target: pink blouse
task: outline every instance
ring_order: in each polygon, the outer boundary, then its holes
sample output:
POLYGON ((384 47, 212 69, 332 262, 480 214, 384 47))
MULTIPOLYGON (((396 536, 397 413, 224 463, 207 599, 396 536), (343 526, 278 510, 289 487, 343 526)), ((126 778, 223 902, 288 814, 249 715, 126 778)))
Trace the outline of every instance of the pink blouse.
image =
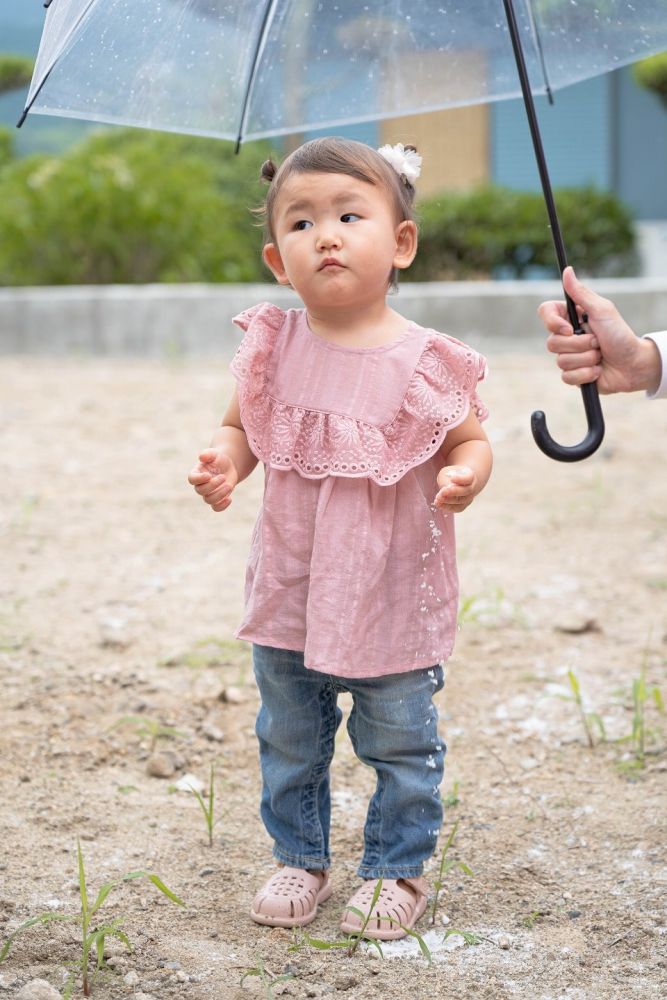
POLYGON ((438 453, 448 430, 464 421, 471 406, 482 420, 488 413, 474 391, 487 370, 484 358, 459 341, 413 324, 398 340, 375 348, 340 347, 310 331, 305 310, 287 310, 265 303, 245 311, 233 321, 246 332, 231 367, 238 384, 241 417, 251 450, 265 466, 264 501, 254 531, 246 578, 246 609, 237 637, 263 645, 302 651, 307 668, 347 677, 366 677, 407 671, 437 663, 450 656, 456 629, 458 594, 453 517, 433 508, 437 473, 444 463, 438 453))

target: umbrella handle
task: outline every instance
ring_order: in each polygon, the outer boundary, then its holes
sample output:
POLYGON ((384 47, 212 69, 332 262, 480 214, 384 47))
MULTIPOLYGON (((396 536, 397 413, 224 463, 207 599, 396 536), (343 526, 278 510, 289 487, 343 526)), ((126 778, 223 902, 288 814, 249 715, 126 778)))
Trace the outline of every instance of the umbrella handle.
POLYGON ((588 383, 580 386, 588 425, 587 434, 579 444, 571 446, 564 446, 554 441, 548 430, 544 411, 534 411, 531 416, 531 429, 535 442, 542 452, 552 459, 565 462, 572 462, 586 459, 596 451, 602 442, 605 430, 604 419, 600 403, 597 386, 593 383, 588 383))
MULTIPOLYGON (((592 382, 580 386, 588 427, 587 434, 579 444, 571 446, 560 445, 551 437, 546 424, 546 418, 543 411, 534 411, 531 416, 531 428, 534 440, 542 452, 552 459, 565 462, 572 462, 586 459, 598 449, 604 437, 605 429, 604 418, 601 407, 597 385, 592 382)), ((575 303, 568 294, 564 291, 568 316, 575 336, 585 333, 584 326, 588 318, 585 313, 580 320, 575 303)))

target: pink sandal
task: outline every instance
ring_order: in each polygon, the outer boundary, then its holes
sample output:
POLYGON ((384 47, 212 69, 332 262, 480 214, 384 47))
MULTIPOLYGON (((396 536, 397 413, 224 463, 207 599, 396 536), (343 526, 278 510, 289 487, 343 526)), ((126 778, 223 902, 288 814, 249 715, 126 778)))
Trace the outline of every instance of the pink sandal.
MULTIPOLYGON (((406 937, 406 930, 411 930, 425 911, 427 903, 427 888, 424 878, 384 879, 374 911, 364 930, 364 935, 379 940, 392 940, 406 937)), ((348 934, 358 934, 362 926, 362 921, 358 914, 349 909, 353 907, 368 915, 379 879, 366 880, 364 885, 352 896, 343 915, 341 930, 348 934)))
POLYGON ((312 872, 299 868, 285 866, 280 868, 268 881, 255 897, 250 914, 251 918, 259 924, 287 928, 306 925, 316 917, 319 904, 328 899, 332 892, 327 871, 312 872))

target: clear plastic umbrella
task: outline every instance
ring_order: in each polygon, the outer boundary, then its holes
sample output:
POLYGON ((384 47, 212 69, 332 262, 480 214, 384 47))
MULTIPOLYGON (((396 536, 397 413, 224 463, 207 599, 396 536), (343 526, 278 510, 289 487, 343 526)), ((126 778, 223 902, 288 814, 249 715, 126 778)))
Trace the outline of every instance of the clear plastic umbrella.
MULTIPOLYGON (((400 116, 429 110, 514 97, 521 93, 504 6, 501 0, 280 0, 51 0, 26 106, 37 112, 211 136, 237 141, 400 116)), ((532 91, 540 94, 598 74, 667 48, 667 1, 661 0, 513 0, 532 91)))
MULTIPOLYGON (((525 102, 560 269, 567 264, 532 98, 667 49, 667 0, 362 0, 162 0, 48 0, 45 26, 22 122, 29 111, 241 141, 405 115, 522 95, 525 102)), ((595 385, 581 387, 588 421, 588 435, 578 446, 564 447, 550 439, 543 414, 533 414, 533 433, 540 448, 554 458, 568 462, 589 456, 603 440, 604 424, 595 385)), ((567 300, 574 331, 581 332, 573 302, 567 300)))

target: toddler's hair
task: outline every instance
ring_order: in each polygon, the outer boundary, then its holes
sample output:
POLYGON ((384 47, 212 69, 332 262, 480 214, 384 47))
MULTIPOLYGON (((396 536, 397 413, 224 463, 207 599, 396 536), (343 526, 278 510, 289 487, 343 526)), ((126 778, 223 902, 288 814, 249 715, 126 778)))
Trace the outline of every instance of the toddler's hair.
MULTIPOLYGON (((294 174, 313 172, 344 174, 385 189, 393 203, 398 223, 407 220, 416 221, 414 211, 415 187, 404 175, 400 175, 375 149, 360 142, 339 137, 325 137, 308 141, 296 149, 278 166, 270 159, 264 162, 261 169, 261 179, 270 185, 261 214, 265 223, 265 235, 267 242, 276 243, 273 227, 273 215, 277 198, 284 183, 294 174)), ((398 270, 393 268, 389 278, 389 286, 393 289, 397 288, 398 270)), ((415 147, 406 145, 404 149, 416 151, 415 147)))

